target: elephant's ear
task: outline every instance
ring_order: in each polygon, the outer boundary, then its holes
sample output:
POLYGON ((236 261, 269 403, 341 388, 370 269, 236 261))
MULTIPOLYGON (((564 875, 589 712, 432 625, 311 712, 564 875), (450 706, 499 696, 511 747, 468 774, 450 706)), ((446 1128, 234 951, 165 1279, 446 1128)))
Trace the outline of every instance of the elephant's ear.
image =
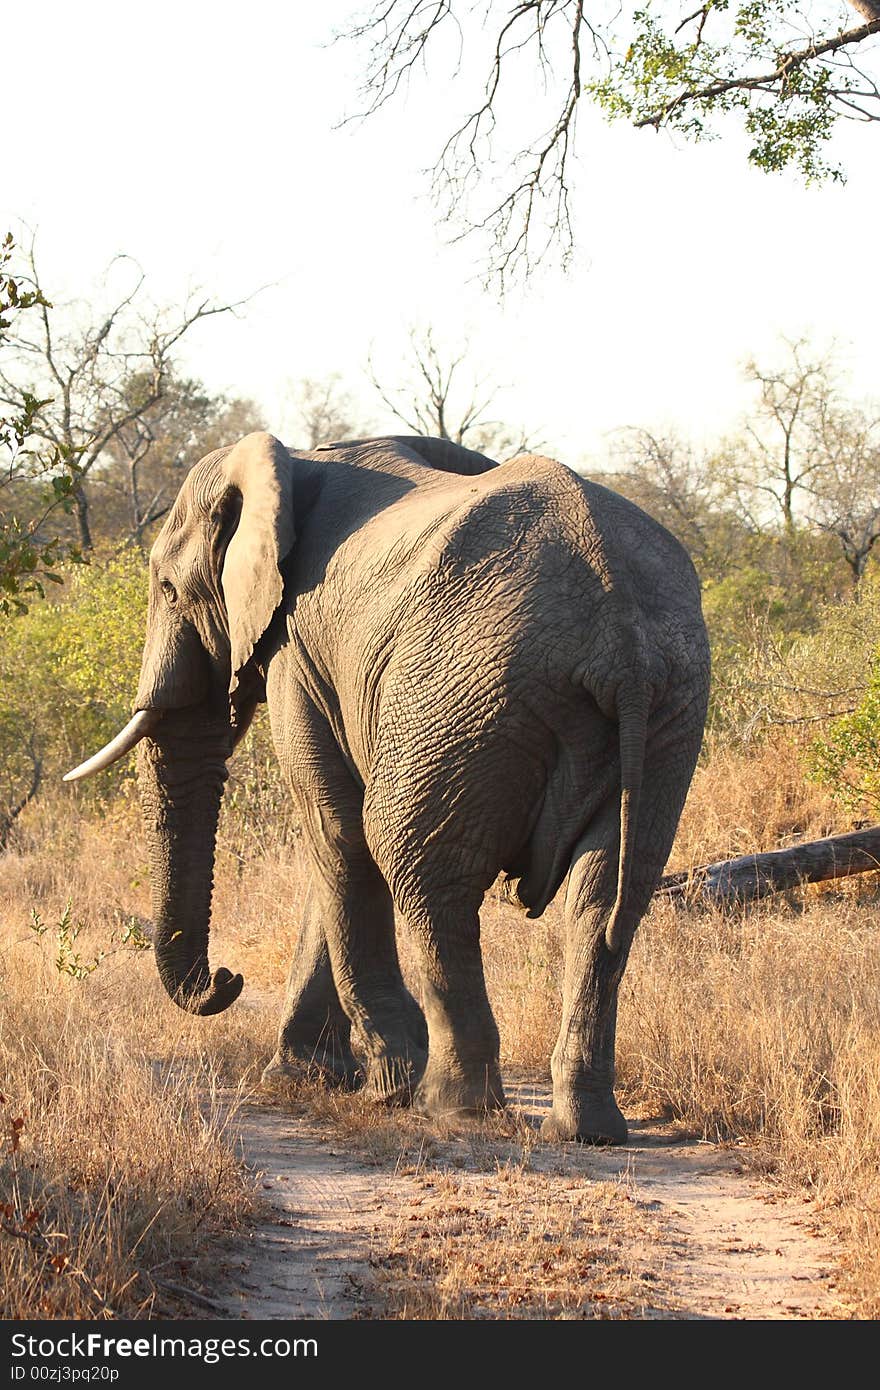
POLYGON ((227 547, 222 569, 221 582, 228 615, 231 649, 231 672, 230 693, 235 692, 242 671, 282 599, 283 584, 279 566, 295 542, 292 459, 285 447, 270 434, 257 432, 244 437, 229 451, 222 468, 229 486, 241 494, 241 509, 238 524, 227 547))

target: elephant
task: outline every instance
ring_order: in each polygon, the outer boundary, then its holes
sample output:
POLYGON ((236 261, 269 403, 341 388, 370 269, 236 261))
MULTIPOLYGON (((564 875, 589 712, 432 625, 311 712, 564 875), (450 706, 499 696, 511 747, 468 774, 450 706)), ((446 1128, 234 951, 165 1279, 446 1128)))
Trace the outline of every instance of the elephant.
POLYGON ((228 760, 261 702, 267 703, 273 742, 301 823, 310 879, 269 1078, 317 1065, 333 1081, 363 1087, 376 1102, 412 1104, 426 1116, 483 1114, 504 1105, 497 1029, 485 987, 478 916, 486 890, 501 877, 512 899, 536 919, 564 886, 564 968, 561 1027, 551 1060, 553 1098, 543 1137, 598 1143, 625 1143, 628 1129, 613 1092, 617 995, 634 935, 664 869, 700 749, 708 697, 709 657, 696 571, 679 541, 633 503, 549 458, 526 454, 501 463, 443 439, 395 436, 290 450, 268 433, 256 433, 204 457, 189 473, 152 549, 146 638, 134 716, 119 736, 67 778, 96 772, 138 745, 138 781, 149 846, 157 966, 167 992, 185 1011, 208 1016, 229 1007, 242 990, 242 976, 208 966, 208 947, 216 831, 228 760), (416 944, 421 1005, 403 984, 395 936, 395 906, 416 944), (362 1064, 351 1049, 352 1025, 362 1039, 362 1064))

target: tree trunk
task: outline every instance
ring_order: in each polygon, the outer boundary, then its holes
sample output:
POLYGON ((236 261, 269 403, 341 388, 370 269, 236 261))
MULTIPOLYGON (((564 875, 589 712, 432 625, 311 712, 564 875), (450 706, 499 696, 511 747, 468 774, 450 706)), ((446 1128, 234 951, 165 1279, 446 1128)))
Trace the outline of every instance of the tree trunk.
POLYGON ((657 894, 676 900, 723 905, 745 903, 809 883, 836 879, 859 873, 880 870, 880 825, 868 829, 796 845, 786 849, 754 854, 700 866, 686 872, 665 876, 658 887, 657 894))
POLYGON ((89 502, 83 485, 80 481, 73 490, 76 518, 79 535, 80 547, 83 552, 90 551, 93 547, 93 543, 89 519, 89 502))
POLYGON ((850 5, 863 17, 866 22, 872 22, 880 19, 880 0, 849 0, 850 5))
POLYGON ((42 760, 35 751, 34 744, 32 737, 29 747, 32 763, 32 774, 29 788, 15 804, 5 809, 0 808, 0 853, 7 851, 10 834, 17 819, 38 793, 42 778, 42 760))

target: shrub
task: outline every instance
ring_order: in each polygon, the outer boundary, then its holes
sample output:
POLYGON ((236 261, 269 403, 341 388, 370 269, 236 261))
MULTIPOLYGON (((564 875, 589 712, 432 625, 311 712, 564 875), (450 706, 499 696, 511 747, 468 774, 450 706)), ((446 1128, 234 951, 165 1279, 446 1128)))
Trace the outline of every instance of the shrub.
POLYGON ((833 722, 826 735, 813 741, 808 752, 808 765, 810 773, 817 782, 830 788, 837 800, 849 810, 870 809, 875 816, 880 806, 880 658, 875 658, 867 688, 855 710, 833 722))
MULTIPOLYGON (((88 567, 69 568, 60 602, 31 604, 30 611, 0 628, 0 821, 31 783, 35 759, 42 759, 44 783, 57 778, 107 742, 129 718, 138 682, 144 635, 149 572, 141 552, 126 550, 94 559, 88 567)), ((242 860, 262 851, 266 835, 282 829, 286 841, 295 835, 290 799, 282 781, 266 718, 258 718, 230 765, 230 778, 223 808, 228 838, 242 860)), ((127 758, 100 776, 77 785, 75 795, 94 805, 133 788, 134 761, 127 758)))
MULTIPOLYGON (((0 766, 4 802, 11 802, 30 771, 33 756, 42 757, 46 777, 55 777, 107 741, 130 716, 142 651, 147 589, 147 570, 142 554, 128 550, 68 571, 64 595, 58 603, 37 603, 13 623, 4 624, 0 638, 0 766)), ((124 764, 110 784, 116 786, 129 770, 124 764)), ((95 795, 95 784, 85 795, 95 795)))

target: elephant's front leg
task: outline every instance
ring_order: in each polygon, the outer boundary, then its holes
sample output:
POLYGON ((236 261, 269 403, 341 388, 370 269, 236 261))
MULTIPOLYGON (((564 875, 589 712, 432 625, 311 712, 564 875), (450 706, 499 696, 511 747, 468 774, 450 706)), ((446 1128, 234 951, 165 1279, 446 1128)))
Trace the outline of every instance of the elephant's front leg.
POLYGON ((346 836, 345 850, 328 856, 328 845, 323 845, 315 860, 314 894, 320 904, 332 972, 342 1009, 357 1029, 366 1051, 366 1090, 376 1101, 408 1105, 426 1064, 427 1031, 422 1010, 406 988, 400 970, 396 946, 393 902, 386 884, 363 843, 355 849, 353 832, 346 836))
POLYGON ((262 1075, 264 1080, 312 1075, 352 1089, 363 1080, 363 1072, 350 1046, 351 1022, 341 1006, 333 978, 318 893, 312 887, 307 895, 301 928, 289 974, 276 1053, 262 1075))
POLYGON ((307 922, 291 975, 280 1050, 288 1039, 308 1050, 329 1018, 335 1040, 346 1054, 348 1029, 335 1011, 336 1000, 348 1023, 356 1026, 365 1047, 366 1091, 379 1101, 408 1103, 425 1066, 428 1037, 422 1012, 404 985, 397 956, 393 907, 390 892, 366 845, 362 819, 363 796, 324 718, 297 682, 289 680, 283 659, 270 665, 267 688, 273 735, 281 764, 289 779, 299 813, 311 882, 307 922))

